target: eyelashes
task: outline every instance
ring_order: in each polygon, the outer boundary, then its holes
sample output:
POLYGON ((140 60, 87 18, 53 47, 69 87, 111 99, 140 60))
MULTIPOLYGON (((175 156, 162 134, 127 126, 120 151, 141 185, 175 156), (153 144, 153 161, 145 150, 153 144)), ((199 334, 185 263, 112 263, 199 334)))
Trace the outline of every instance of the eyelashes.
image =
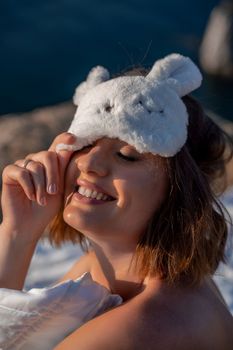
MULTIPOLYGON (((137 161, 138 159, 134 156, 129 156, 124 154, 119 151, 119 152, 116 153, 118 157, 119 157, 126 161, 133 162, 137 161)), ((85 146, 79 151, 84 151, 89 149, 95 146, 93 144, 91 145, 92 144, 85 146)))
POLYGON ((94 146, 90 144, 85 146, 79 151, 82 151, 89 148, 93 147, 94 146))
POLYGON ((117 152, 117 155, 121 158, 127 161, 129 161, 134 162, 138 160, 134 157, 132 156, 127 156, 121 153, 122 152, 117 152))

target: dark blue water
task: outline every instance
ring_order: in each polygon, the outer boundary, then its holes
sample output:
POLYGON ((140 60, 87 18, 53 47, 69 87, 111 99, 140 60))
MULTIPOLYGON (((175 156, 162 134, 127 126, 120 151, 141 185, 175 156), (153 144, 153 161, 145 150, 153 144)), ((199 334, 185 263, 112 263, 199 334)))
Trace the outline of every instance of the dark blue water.
MULTIPOLYGON (((151 65, 157 59, 171 52, 177 52, 191 56, 197 63, 199 45, 211 10, 219 2, 215 0, 197 0, 193 1, 175 0, 146 0, 142 1, 122 0, 115 1, 109 0, 63 0, 17 1, 9 0, 0 3, 0 114, 27 111, 39 106, 49 105, 70 99, 77 84, 84 79, 90 68, 98 64, 104 65, 113 73, 135 64, 151 65)), ((203 104, 231 119, 232 109, 232 85, 229 92, 229 86, 207 79, 201 90, 197 94, 203 104)))

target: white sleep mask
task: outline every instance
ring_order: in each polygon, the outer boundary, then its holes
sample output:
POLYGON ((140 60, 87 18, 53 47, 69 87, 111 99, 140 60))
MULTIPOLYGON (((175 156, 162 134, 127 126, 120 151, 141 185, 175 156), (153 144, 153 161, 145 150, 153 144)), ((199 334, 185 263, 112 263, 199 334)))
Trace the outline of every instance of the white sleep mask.
POLYGON ((74 97, 74 102, 78 107, 70 127, 68 131, 78 137, 74 145, 58 144, 57 151, 66 149, 79 150, 103 137, 117 138, 135 147, 139 153, 149 152, 165 157, 174 156, 186 142, 187 136, 188 114, 184 103, 181 98, 201 86, 202 76, 196 65, 187 57, 177 54, 171 54, 160 60, 156 61, 147 76, 122 76, 109 80, 109 72, 99 65, 91 70, 86 81, 80 84, 76 89, 74 97))

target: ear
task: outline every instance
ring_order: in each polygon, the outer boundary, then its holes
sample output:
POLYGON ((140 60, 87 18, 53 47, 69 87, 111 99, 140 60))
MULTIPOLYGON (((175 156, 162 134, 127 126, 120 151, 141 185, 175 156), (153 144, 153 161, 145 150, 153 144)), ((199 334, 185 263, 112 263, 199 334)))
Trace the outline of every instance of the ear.
POLYGON ((146 78, 152 82, 155 81, 164 82, 175 91, 181 97, 186 95, 200 86, 202 81, 202 76, 197 66, 190 59, 179 54, 175 54, 175 53, 167 56, 163 59, 156 61, 154 65, 149 73, 146 78))
POLYGON ((74 94, 73 99, 74 104, 78 106, 82 98, 90 89, 103 82, 109 80, 110 76, 108 70, 101 66, 97 66, 97 67, 92 68, 87 77, 86 81, 83 82, 79 85, 77 87, 74 94))

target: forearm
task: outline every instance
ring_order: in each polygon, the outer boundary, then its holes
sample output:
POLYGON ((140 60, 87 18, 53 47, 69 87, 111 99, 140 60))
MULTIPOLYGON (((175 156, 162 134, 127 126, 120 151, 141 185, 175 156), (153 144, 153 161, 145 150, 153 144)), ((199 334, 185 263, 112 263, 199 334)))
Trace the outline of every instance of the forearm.
POLYGON ((19 232, 10 232, 10 229, 6 228, 4 225, 0 225, 0 288, 5 288, 21 290, 23 287, 24 283, 28 270, 36 245, 36 241, 27 242, 20 238, 19 232))

